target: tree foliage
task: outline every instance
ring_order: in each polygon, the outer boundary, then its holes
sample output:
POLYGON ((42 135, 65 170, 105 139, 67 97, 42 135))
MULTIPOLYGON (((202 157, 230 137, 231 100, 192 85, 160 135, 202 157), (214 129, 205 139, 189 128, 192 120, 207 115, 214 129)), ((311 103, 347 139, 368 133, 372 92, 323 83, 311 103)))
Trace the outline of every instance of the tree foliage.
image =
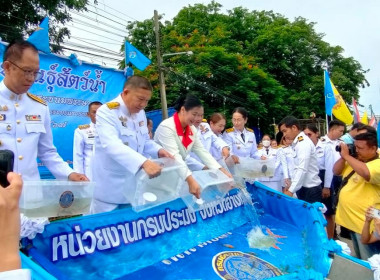
MULTIPOLYGON (((243 106, 249 111, 249 125, 255 126, 259 117, 261 128, 269 132, 274 117, 278 120, 287 115, 292 114, 299 118, 307 118, 312 111, 323 118, 324 113, 323 67, 328 67, 332 80, 346 101, 350 102, 353 97, 358 98, 359 88, 366 86, 365 72, 355 58, 343 56, 343 47, 333 46, 322 40, 324 35, 316 32, 314 28, 315 24, 300 17, 292 21, 279 14, 263 11, 250 11, 241 7, 234 8, 226 13, 221 12, 221 5, 213 1, 207 5, 200 4, 184 7, 171 22, 161 23, 161 52, 167 54, 190 51, 194 54, 190 56, 182 55, 164 56, 164 63, 168 104, 172 103, 178 95, 194 91, 204 102, 207 117, 211 112, 219 111, 229 115, 234 107, 243 106)), ((135 22, 127 26, 130 35, 127 39, 143 52, 152 54, 152 60, 156 61, 156 46, 152 18, 141 22, 135 22)), ((158 70, 155 63, 141 74, 150 78, 158 91, 158 70)), ((159 95, 155 101, 150 103, 150 109, 160 109, 159 95)))
POLYGON ((72 19, 69 12, 70 9, 78 11, 86 10, 86 6, 89 2, 89 0, 18 0, 12 1, 4 0, 0 0, 1 11, 0 12, 0 22, 1 30, 0 35, 4 41, 10 42, 14 39, 25 37, 31 34, 36 28, 39 23, 44 17, 49 16, 49 32, 50 40, 55 43, 52 47, 54 53, 60 50, 59 44, 64 41, 62 40, 66 37, 70 35, 68 28, 63 25, 72 19))

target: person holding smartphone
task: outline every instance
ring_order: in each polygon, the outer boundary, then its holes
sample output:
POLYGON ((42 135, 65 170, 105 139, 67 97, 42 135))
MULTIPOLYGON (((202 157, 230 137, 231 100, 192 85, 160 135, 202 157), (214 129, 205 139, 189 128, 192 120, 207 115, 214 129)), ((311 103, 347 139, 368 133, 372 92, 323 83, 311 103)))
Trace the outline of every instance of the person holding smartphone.
POLYGON ((376 242, 380 240, 380 210, 375 208, 371 205, 367 210, 365 214, 365 222, 362 230, 361 239, 361 243, 366 244, 370 244, 376 242), (373 220, 373 225, 371 225, 371 224, 373 220))
POLYGON ((10 184, 7 188, 2 188, 5 186, 0 186, 0 279, 18 279, 22 280, 31 279, 31 275, 30 270, 25 269, 21 269, 21 262, 19 250, 20 228, 20 222, 19 199, 21 193, 23 182, 21 176, 15 173, 9 172, 7 178, 10 184))

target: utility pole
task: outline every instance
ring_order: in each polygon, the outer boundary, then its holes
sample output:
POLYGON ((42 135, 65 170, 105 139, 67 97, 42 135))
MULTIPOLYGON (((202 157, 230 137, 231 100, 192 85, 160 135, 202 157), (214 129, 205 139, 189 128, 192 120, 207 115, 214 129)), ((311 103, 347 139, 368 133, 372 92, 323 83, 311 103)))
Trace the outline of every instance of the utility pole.
POLYGON ((160 91, 162 110, 162 118, 163 120, 168 118, 167 102, 166 97, 165 80, 164 73, 162 68, 163 60, 160 50, 160 46, 159 27, 158 14, 157 10, 154 10, 154 22, 155 30, 157 54, 157 61, 159 76, 160 91))

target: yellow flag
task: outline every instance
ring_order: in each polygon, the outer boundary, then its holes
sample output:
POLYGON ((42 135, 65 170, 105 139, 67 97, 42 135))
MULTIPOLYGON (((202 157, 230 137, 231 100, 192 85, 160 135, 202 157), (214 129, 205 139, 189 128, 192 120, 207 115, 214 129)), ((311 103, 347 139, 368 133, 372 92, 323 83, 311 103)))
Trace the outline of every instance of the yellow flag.
POLYGON ((361 119, 361 122, 364 124, 368 125, 368 116, 367 111, 365 111, 361 119))
POLYGON ((337 102, 333 107, 332 112, 335 117, 340 120, 346 124, 352 124, 353 120, 354 120, 352 114, 349 110, 341 95, 340 95, 338 91, 330 79, 331 87, 332 85, 334 95, 337 102))

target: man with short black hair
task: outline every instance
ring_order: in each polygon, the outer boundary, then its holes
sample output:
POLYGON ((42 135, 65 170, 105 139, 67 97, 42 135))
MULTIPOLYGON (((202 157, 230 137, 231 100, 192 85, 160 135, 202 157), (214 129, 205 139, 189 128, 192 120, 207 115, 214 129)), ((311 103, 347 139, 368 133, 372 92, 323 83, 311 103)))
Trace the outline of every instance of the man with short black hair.
POLYGON ((298 198, 311 203, 316 202, 320 202, 322 198, 322 194, 321 181, 318 175, 319 171, 316 155, 315 145, 312 142, 304 133, 301 129, 299 121, 294 116, 286 116, 278 125, 279 131, 281 131, 286 139, 293 141, 292 146, 295 152, 296 156, 294 160, 295 165, 290 188, 285 188, 284 193, 292 197, 295 192, 298 198))
MULTIPOLYGON (((368 244, 363 244, 360 242, 361 234, 365 221, 365 212, 371 206, 379 207, 380 203, 380 160, 377 151, 378 146, 377 141, 377 135, 370 132, 355 135, 356 158, 350 154, 347 145, 343 143, 340 144, 341 150, 341 158, 334 164, 334 174, 343 176, 342 188, 339 194, 339 201, 337 209, 336 220, 337 223, 351 230, 351 236, 357 257, 366 260, 374 254, 380 253, 380 242, 368 244)), ((370 230, 373 231, 373 226, 370 230)))
POLYGON ((96 120, 96 112, 102 103, 98 101, 93 101, 88 106, 88 110, 87 115, 91 120, 90 124, 79 125, 77 129, 76 128, 74 134, 73 157, 73 168, 76 172, 85 174, 91 181, 92 179, 91 161, 93 153, 94 142, 96 134, 96 130, 95 126, 96 120))
POLYGON ((21 40, 9 44, 5 51, 4 56, 3 67, 5 75, 4 79, 0 84, 0 143, 1 149, 6 149, 11 150, 14 154, 14 172, 21 173, 24 180, 40 180, 37 164, 37 156, 41 161, 57 179, 68 179, 73 181, 88 180, 85 175, 74 172, 62 159, 58 154, 53 142, 53 138, 50 126, 51 122, 49 109, 44 100, 28 92, 27 92, 37 79, 41 76, 38 51, 35 46, 28 42, 21 40))
POLYGON ((160 175, 162 167, 158 164, 148 159, 147 156, 154 158, 161 157, 172 157, 168 152, 150 138, 147 125, 147 121, 144 109, 151 98, 152 92, 152 87, 150 83, 146 78, 138 76, 131 76, 124 85, 123 91, 113 100, 101 106, 98 110, 96 116, 96 125, 97 135, 95 139, 95 152, 92 163, 93 169, 93 176, 96 183, 93 199, 90 212, 91 214, 111 211, 122 208, 128 207, 133 201, 136 188, 136 182, 135 175, 141 168, 152 178, 160 175))

